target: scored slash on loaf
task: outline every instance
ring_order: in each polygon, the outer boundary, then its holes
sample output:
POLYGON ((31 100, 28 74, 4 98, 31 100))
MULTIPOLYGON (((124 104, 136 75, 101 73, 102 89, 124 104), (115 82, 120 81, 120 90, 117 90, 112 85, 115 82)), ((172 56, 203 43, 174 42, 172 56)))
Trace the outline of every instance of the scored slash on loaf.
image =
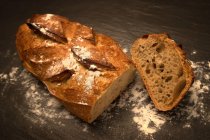
POLYGON ((61 101, 68 110, 72 113, 85 121, 90 123, 96 119, 108 106, 127 86, 134 78, 135 69, 128 57, 123 52, 118 43, 106 35, 95 33, 92 28, 86 26, 76 22, 73 22, 66 18, 57 15, 49 14, 38 15, 38 14, 27 20, 27 22, 20 26, 16 35, 16 48, 25 68, 32 73, 46 85, 51 94, 61 101))

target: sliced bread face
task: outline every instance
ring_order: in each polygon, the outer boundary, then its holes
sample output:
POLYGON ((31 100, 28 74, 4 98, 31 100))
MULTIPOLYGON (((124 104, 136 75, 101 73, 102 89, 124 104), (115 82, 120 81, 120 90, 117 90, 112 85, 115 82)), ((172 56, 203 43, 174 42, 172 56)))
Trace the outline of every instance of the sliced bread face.
POLYGON ((189 63, 186 59, 184 51, 166 34, 152 34, 148 35, 145 35, 135 41, 131 49, 132 60, 136 66, 150 96, 155 105, 156 108, 162 111, 172 110, 181 100, 184 96, 190 87, 193 81, 193 74, 192 69, 189 63))

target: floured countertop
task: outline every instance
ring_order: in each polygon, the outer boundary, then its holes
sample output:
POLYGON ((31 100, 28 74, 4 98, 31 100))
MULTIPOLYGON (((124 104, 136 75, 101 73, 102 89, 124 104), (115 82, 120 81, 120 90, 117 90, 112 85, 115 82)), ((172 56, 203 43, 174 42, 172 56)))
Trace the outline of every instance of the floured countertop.
MULTIPOLYGON (((5 2, 1 10, 5 11, 9 8, 15 12, 11 15, 6 15, 1 12, 2 16, 4 20, 0 23, 2 31, 1 37, 0 58, 0 118, 1 122, 0 127, 0 139, 53 139, 96 140, 100 139, 105 140, 109 139, 116 140, 120 139, 125 140, 141 139, 142 140, 152 139, 157 140, 173 139, 177 140, 181 139, 192 140, 200 139, 205 140, 210 139, 210 46, 210 23, 209 12, 210 2, 204 2, 186 1, 180 2, 170 1, 160 2, 152 0, 143 1, 133 0, 135 1, 118 0, 114 1, 108 0, 103 2, 99 1, 82 1, 84 2, 68 1, 50 1, 46 0, 41 2, 30 1, 20 2, 5 2), (139 76, 136 76, 135 80, 109 107, 98 119, 91 124, 87 124, 69 113, 58 100, 51 96, 44 85, 23 68, 15 49, 15 35, 18 26, 34 13, 52 13, 64 16, 92 27, 100 32, 111 36, 121 44, 123 51, 129 55, 129 49, 134 40, 144 34, 151 33, 155 33, 168 32, 175 41, 182 44, 192 66, 195 76, 194 83, 180 104, 174 110, 166 112, 161 112, 156 109, 149 97, 139 76)), ((88 78, 87 85, 91 83, 92 79, 88 78)))
MULTIPOLYGON (((130 114, 126 121, 123 118, 124 123, 130 122, 137 132, 139 136, 151 139, 155 139, 155 135, 164 130, 167 125, 172 126, 179 122, 179 127, 185 131, 194 128, 194 121, 199 120, 200 125, 207 126, 210 124, 210 113, 208 104, 206 104, 205 99, 208 96, 210 87, 210 67, 209 65, 210 61, 190 61, 195 75, 194 83, 186 96, 179 106, 172 111, 166 112, 160 112, 155 108, 146 91, 140 78, 137 76, 135 80, 121 95, 117 100, 113 102, 105 112, 92 124, 88 124, 71 115, 62 105, 58 100, 51 96, 47 90, 43 85, 21 66, 20 67, 16 66, 12 67, 8 73, 0 73, 0 80, 3 85, 1 92, 1 96, 4 97, 7 91, 10 86, 15 86, 17 91, 21 91, 21 93, 16 93, 23 99, 23 103, 15 103, 14 107, 16 111, 23 119, 31 124, 30 129, 34 127, 39 127, 44 128, 52 124, 64 129, 70 125, 69 123, 74 123, 74 125, 81 125, 81 129, 82 133, 92 133, 95 125, 104 131, 107 129, 116 129, 111 123, 107 127, 107 122, 114 121, 118 115, 122 118, 121 113, 125 112, 130 114)), ((120 124, 114 124, 120 126, 122 122, 117 122, 120 124)), ((16 53, 10 55, 16 57, 16 53)), ((15 102, 17 97, 13 95, 15 98, 13 100, 15 102)), ((50 132, 53 133, 52 129, 50 132)))

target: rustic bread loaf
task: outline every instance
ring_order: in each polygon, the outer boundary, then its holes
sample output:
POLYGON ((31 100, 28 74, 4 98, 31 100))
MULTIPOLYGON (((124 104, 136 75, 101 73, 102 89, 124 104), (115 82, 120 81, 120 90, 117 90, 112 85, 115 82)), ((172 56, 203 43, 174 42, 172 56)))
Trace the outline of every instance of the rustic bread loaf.
POLYGON ((193 81, 193 74, 192 69, 189 63, 186 59, 184 51, 180 48, 182 47, 178 45, 166 34, 151 34, 149 35, 145 35, 135 41, 131 49, 131 53, 133 61, 135 64, 150 96, 156 108, 162 111, 170 110, 176 106, 181 100, 184 96, 190 87, 193 81))
POLYGON ((69 21, 68 19, 57 15, 49 14, 44 14, 42 15, 34 15, 32 18, 28 19, 26 23, 20 26, 16 35, 16 44, 17 50, 25 68, 32 73, 46 85, 51 94, 59 99, 71 113, 90 123, 95 120, 133 79, 135 69, 131 62, 123 52, 118 43, 111 38, 105 35, 96 33, 91 28, 76 22, 69 21))

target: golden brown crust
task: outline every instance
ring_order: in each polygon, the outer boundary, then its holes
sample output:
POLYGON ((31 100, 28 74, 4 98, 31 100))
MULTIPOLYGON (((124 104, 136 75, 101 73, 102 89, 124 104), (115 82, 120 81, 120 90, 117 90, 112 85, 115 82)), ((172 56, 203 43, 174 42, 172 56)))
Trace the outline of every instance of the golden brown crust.
POLYGON ((102 34, 95 33, 91 28, 76 22, 72 22, 65 18, 60 16, 49 14, 43 15, 36 15, 30 19, 27 20, 27 23, 20 26, 16 35, 16 45, 18 53, 26 69, 32 73, 41 80, 47 87, 52 95, 53 95, 63 102, 66 107, 74 114, 86 121, 89 122, 93 121, 91 112, 96 102, 110 85, 115 80, 129 69, 133 68, 131 62, 123 52, 117 42, 111 38, 102 34), (80 59, 78 60, 72 50, 73 47, 82 47, 78 55, 80 59), (109 67, 103 66, 107 64, 112 65, 114 69, 109 69, 109 67), (66 38, 67 42, 60 40, 60 38, 66 38), (101 65, 100 69, 92 69, 89 67, 96 68, 101 65), (86 67, 87 62, 90 66, 86 67))
MULTIPOLYGON (((138 72, 139 72, 151 98, 156 108, 162 111, 165 111, 173 109, 174 107, 178 105, 178 104, 182 99, 192 84, 193 82, 193 72, 191 67, 186 58, 184 51, 171 39, 170 38, 167 34, 163 33, 164 34, 153 34, 145 35, 134 42, 131 49, 131 53, 133 61, 137 68, 138 72), (177 53, 178 54, 180 59, 181 59, 181 64, 185 74, 186 74, 186 85, 179 95, 179 96, 173 99, 172 98, 172 103, 168 105, 164 105, 164 106, 158 102, 158 101, 154 96, 154 91, 144 74, 142 67, 139 65, 141 65, 138 56, 137 58, 137 54, 139 51, 140 46, 139 45, 142 39, 148 39, 146 38, 151 37, 157 39, 155 40, 163 41, 169 45, 174 47, 174 49, 177 53)), ((168 45, 164 46, 167 47, 167 46, 168 45)))
POLYGON ((179 97, 173 104, 171 108, 167 108, 166 110, 170 110, 178 105, 179 103, 183 98, 187 92, 189 88, 190 88, 193 83, 194 78, 194 74, 190 63, 187 60, 185 52, 174 42, 176 45, 175 50, 176 48, 176 50, 180 56, 181 60, 182 59, 181 63, 183 68, 185 69, 183 70, 186 70, 187 77, 186 78, 186 85, 184 89, 182 91, 179 97))

